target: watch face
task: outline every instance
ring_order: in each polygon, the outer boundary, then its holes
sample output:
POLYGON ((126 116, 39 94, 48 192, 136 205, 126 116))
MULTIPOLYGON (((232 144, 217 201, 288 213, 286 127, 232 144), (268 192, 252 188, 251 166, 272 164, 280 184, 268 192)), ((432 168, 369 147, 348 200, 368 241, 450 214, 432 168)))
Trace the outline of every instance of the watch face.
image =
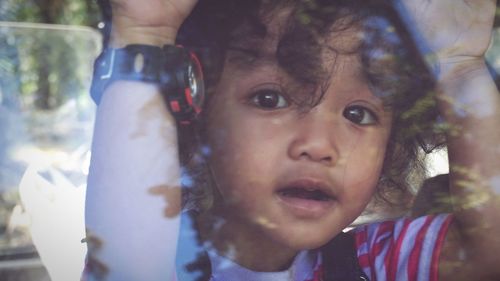
POLYGON ((188 67, 187 71, 187 75, 189 86, 194 108, 197 112, 201 111, 201 108, 203 104, 205 92, 204 94, 204 85, 203 76, 200 63, 195 55, 191 53, 191 62, 188 67))
POLYGON ((169 46, 165 46, 164 49, 166 61, 164 75, 160 77, 162 85, 165 91, 163 96, 166 98, 167 104, 171 112, 179 123, 186 125, 190 124, 197 116, 201 112, 205 96, 204 83, 201 65, 195 54, 181 47, 169 46))

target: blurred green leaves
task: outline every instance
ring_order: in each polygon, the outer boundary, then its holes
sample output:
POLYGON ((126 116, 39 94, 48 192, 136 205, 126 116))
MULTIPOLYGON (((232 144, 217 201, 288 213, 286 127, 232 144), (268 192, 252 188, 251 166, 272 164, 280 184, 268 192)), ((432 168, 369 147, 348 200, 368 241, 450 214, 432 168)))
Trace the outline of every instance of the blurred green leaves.
MULTIPOLYGON (((86 74, 81 67, 77 67, 80 63, 87 64, 79 59, 75 49, 82 48, 94 49, 83 36, 73 35, 75 32, 65 32, 63 26, 53 26, 56 30, 52 32, 44 31, 43 28, 53 29, 51 26, 25 26, 8 27, 0 25, 0 78, 0 88, 3 97, 0 102, 5 99, 16 100, 30 96, 38 109, 45 110, 50 110, 62 104, 73 89, 81 89, 84 83, 83 78, 86 74)), ((95 1, 85 0, 29 0, 25 1, 4 0, 0 1, 0 22, 57 24, 62 25, 82 25, 96 27, 99 21, 99 11, 95 1)))

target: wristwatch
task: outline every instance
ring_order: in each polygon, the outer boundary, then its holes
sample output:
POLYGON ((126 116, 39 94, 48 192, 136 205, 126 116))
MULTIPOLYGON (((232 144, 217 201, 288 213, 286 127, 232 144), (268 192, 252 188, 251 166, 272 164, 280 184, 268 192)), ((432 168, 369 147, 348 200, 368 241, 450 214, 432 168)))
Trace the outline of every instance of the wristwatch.
POLYGON ((114 81, 120 80, 139 81, 157 84, 171 113, 180 124, 190 124, 201 111, 205 93, 201 65, 195 54, 180 46, 167 45, 163 47, 134 44, 119 49, 107 48, 99 55, 94 64, 94 71, 91 89, 91 98, 99 105, 104 90, 114 81))

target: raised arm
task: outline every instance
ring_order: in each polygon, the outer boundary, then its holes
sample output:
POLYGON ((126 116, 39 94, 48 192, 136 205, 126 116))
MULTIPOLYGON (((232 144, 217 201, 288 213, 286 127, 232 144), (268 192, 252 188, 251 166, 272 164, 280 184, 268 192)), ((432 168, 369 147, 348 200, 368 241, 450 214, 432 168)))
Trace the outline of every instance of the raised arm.
MULTIPOLYGON (((103 93, 98 109, 92 149, 92 157, 88 185, 85 215, 86 219, 88 250, 88 261, 87 270, 92 278, 98 280, 174 280, 174 265, 179 223, 180 199, 179 179, 180 175, 176 129, 175 121, 167 109, 156 85, 141 82, 125 81, 115 81, 103 93)), ((174 44, 177 30, 195 4, 196 0, 150 0, 146 1, 124 0, 112 0, 113 24, 110 47, 119 48, 131 44, 143 44, 159 46, 167 44, 174 44)))
POLYGON ((486 66, 484 56, 490 42, 496 4, 496 0, 401 0, 403 14, 407 20, 416 22, 416 37, 422 48, 434 52, 436 58, 431 63, 435 71, 438 82, 438 105, 442 115, 450 126, 447 137, 450 165, 451 190, 455 206, 455 219, 448 234, 440 261, 440 280, 498 280, 500 273, 498 258, 500 245, 500 96, 486 66))

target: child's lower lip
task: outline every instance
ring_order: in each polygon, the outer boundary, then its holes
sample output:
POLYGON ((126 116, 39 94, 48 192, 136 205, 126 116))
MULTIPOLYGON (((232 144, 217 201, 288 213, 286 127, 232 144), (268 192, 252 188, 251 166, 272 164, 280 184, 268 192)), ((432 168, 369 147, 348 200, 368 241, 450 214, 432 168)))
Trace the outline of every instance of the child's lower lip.
POLYGON ((278 193, 277 196, 279 202, 289 211, 295 216, 299 218, 310 218, 312 219, 320 217, 328 213, 335 203, 334 199, 322 201, 316 200, 307 199, 296 197, 291 197, 278 193))

